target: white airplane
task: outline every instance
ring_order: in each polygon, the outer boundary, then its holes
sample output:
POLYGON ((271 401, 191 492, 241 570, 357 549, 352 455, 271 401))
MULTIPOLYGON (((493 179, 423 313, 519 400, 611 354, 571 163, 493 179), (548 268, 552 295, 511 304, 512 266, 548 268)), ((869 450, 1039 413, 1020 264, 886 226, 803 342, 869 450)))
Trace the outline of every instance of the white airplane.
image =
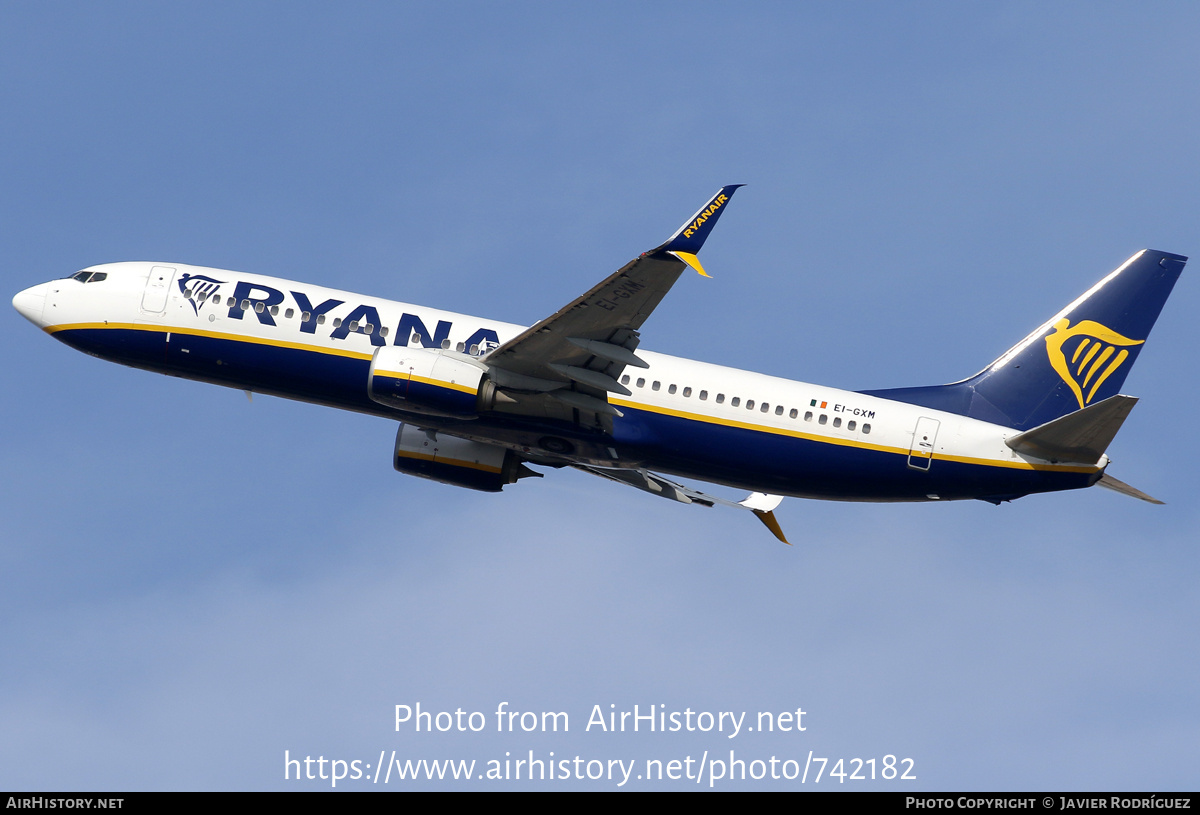
POLYGON ((851 392, 638 350, 642 325, 686 268, 707 276, 696 255, 739 184, 725 187, 662 245, 640 256, 552 315, 529 328, 253 274, 169 263, 131 262, 99 265, 19 292, 12 303, 23 316, 65 344, 104 359, 175 376, 367 413, 399 421, 392 463, 401 472, 478 490, 495 491, 535 472, 525 465, 570 466, 679 502, 740 507, 754 512, 781 541, 787 541, 772 512, 784 496, 859 501, 1011 500, 1028 494, 1100 485, 1155 503, 1162 503, 1106 474, 1106 449, 1137 400, 1118 393, 1187 258, 1150 249, 1139 252, 973 377, 942 386, 851 392), (749 489, 750 497, 737 503, 697 491, 658 473, 749 489))

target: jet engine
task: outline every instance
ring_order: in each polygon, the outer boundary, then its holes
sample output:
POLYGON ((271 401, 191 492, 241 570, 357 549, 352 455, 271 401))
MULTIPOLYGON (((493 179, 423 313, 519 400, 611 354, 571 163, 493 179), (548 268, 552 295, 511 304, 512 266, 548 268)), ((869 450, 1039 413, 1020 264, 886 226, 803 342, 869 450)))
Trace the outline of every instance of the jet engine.
POLYGON ((504 486, 516 482, 519 478, 542 475, 525 466, 519 456, 506 448, 467 440, 432 431, 427 431, 401 423, 397 433, 393 459, 394 467, 397 471, 448 484, 488 492, 500 492, 504 486))

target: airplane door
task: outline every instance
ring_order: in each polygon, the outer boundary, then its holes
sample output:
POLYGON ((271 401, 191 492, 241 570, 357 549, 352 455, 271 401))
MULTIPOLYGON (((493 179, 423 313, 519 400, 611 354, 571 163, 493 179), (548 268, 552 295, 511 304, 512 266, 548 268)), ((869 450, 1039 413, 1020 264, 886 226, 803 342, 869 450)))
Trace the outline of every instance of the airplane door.
POLYGON ((142 310, 151 313, 160 314, 164 312, 166 305, 170 287, 176 272, 176 268, 164 266, 154 266, 150 271, 143 297, 142 310))
POLYGON ((928 471, 931 465, 936 437, 940 424, 938 420, 926 417, 920 417, 915 427, 908 462, 909 468, 928 471))

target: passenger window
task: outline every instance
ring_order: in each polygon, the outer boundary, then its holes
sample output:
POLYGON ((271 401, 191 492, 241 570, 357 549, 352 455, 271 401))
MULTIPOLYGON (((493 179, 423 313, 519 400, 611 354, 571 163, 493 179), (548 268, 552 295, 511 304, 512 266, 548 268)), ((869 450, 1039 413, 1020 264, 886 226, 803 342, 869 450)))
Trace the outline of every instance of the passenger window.
POLYGON ((862 427, 862 432, 865 434, 869 434, 871 431, 871 426, 869 423, 865 423, 862 427))
POLYGON ((826 425, 828 418, 826 414, 820 414, 818 421, 819 425, 826 425))
POLYGON ((760 411, 760 412, 765 413, 769 412, 769 404, 764 402, 761 406, 760 411))
MULTIPOLYGON (((459 342, 456 346, 456 352, 460 353, 464 352, 465 348, 465 342, 459 342)), ((372 333, 373 326, 369 323, 367 326, 367 333, 370 334, 372 333)))
POLYGON ((263 313, 265 309, 265 305, 262 301, 255 303, 254 309, 256 313, 263 313))
POLYGON ((850 431, 854 431, 856 428, 856 421, 852 420, 847 423, 847 429, 850 431))
POLYGON ((794 408, 789 411, 789 417, 792 419, 796 419, 798 416, 798 410, 794 408))
POLYGON ((687 398, 691 396, 692 392, 692 387, 685 387, 682 393, 683 397, 687 398))
MULTIPOLYGON (((389 328, 385 326, 380 329, 380 337, 387 337, 389 333, 389 328)), ((475 353, 475 350, 477 350, 477 346, 472 346, 472 353, 475 353)))
POLYGON ((645 386, 645 379, 643 378, 638 378, 636 382, 636 387, 641 388, 645 386))
POLYGON ((288 307, 284 313, 285 319, 292 319, 294 315, 294 309, 288 307))
MULTIPOLYGON (((365 332, 369 335, 373 334, 375 330, 375 325, 368 323, 365 327, 365 332)), ((460 352, 464 350, 464 344, 459 342, 457 350, 460 352)))
POLYGON ((674 394, 675 394, 677 390, 677 386, 675 384, 671 384, 668 389, 668 393, 673 395, 674 394))
POLYGON ((307 311, 304 311, 301 316, 301 323, 307 323, 311 321, 312 317, 311 313, 307 311))
POLYGON ((725 394, 718 393, 715 400, 717 404, 722 404, 725 400, 725 394))
POLYGON ((837 428, 841 427, 842 421, 841 417, 836 417, 833 421, 833 427, 837 428))
POLYGON ((341 318, 334 318, 333 323, 334 328, 338 328, 341 326, 341 322, 342 322, 341 318))
POLYGON ((349 330, 353 332, 357 332, 359 328, 359 324, 357 320, 349 322, 349 330))
POLYGON ((708 396, 708 392, 706 390, 702 390, 700 393, 698 398, 703 401, 707 400, 708 396))
POLYGON ((806 411, 804 418, 805 421, 810 422, 812 421, 813 415, 812 411, 806 411))
POLYGON ((243 299, 240 304, 240 310, 244 311, 248 310, 250 306, 248 299, 243 299))
POLYGON ((318 325, 323 325, 326 321, 326 315, 322 314, 318 315, 316 320, 318 325))
POLYGON ((740 397, 733 397, 730 403, 732 407, 738 407, 740 404, 740 397))
POLYGON ((628 385, 630 381, 630 376, 628 375, 624 375, 621 379, 621 384, 628 385))
POLYGON ((746 409, 751 410, 753 410, 755 404, 755 400, 747 400, 746 407, 746 409))
POLYGON ((784 407, 782 405, 778 405, 775 410, 775 414, 778 416, 782 415, 784 411, 784 407))
POLYGON ((661 385, 660 381, 654 381, 652 384, 652 390, 655 391, 659 391, 661 386, 661 385))
POLYGON ((279 307, 276 305, 271 307, 270 312, 272 316, 277 316, 279 313, 279 307))

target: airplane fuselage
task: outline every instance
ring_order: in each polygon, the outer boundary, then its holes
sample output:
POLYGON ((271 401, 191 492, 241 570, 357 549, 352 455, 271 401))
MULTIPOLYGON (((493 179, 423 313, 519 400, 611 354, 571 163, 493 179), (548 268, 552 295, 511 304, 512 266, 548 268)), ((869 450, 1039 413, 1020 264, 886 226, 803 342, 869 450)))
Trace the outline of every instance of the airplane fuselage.
POLYGON ((553 465, 580 463, 609 468, 641 468, 778 495, 862 501, 915 501, 978 498, 999 501, 1031 493, 1085 487, 1099 480, 1108 459, 1102 456, 1095 465, 1059 464, 1018 453, 1004 443, 1017 429, 918 405, 639 350, 647 368, 626 367, 620 381, 631 395, 610 395, 607 401, 619 411, 608 432, 549 415, 541 417, 492 411, 461 417, 398 409, 371 398, 368 387, 373 358, 381 348, 418 346, 478 360, 524 331, 525 327, 259 275, 176 264, 132 262, 89 267, 90 279, 66 278, 30 288, 13 300, 22 314, 71 347, 105 359, 166 374, 370 414, 512 450, 528 461, 553 465))

